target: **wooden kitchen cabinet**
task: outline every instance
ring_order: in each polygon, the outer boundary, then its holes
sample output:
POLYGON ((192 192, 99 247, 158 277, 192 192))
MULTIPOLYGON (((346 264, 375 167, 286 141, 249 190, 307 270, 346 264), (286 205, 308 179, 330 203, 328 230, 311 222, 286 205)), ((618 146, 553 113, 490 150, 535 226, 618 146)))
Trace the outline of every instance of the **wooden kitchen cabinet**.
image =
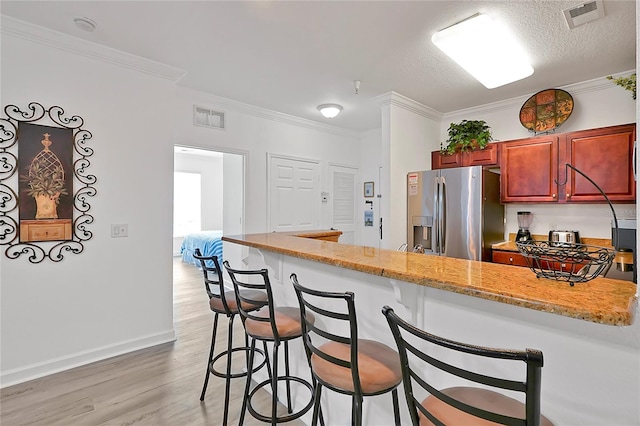
POLYGON ((636 196, 636 184, 634 178, 633 154, 635 137, 635 125, 624 125, 569 133, 565 137, 566 161, 560 163, 560 169, 564 168, 560 174, 564 177, 566 171, 568 175, 564 193, 566 201, 575 202, 593 202, 606 201, 600 193, 590 182, 578 173, 563 165, 569 163, 588 176, 604 191, 612 202, 635 202, 636 196))
POLYGON ((489 143, 484 149, 472 151, 466 151, 450 155, 443 154, 439 151, 432 151, 432 170, 439 169, 460 167, 481 165, 486 166, 494 166, 498 165, 499 143, 489 143))
POLYGON ((492 250, 492 262, 517 266, 528 266, 525 259, 519 252, 508 251, 492 250))
POLYGON ((603 189, 612 202, 635 202, 636 194, 633 165, 633 158, 635 135, 635 124, 629 124, 553 135, 548 135, 513 141, 502 142, 500 148, 501 188, 501 202, 587 202, 596 203, 605 201, 604 197, 589 181, 565 165, 570 164, 588 176, 603 189))
POLYGON ((501 191, 501 202, 555 202, 558 198, 557 186, 556 182, 558 178, 558 137, 554 135, 538 137, 506 142, 502 142, 500 147, 501 191))

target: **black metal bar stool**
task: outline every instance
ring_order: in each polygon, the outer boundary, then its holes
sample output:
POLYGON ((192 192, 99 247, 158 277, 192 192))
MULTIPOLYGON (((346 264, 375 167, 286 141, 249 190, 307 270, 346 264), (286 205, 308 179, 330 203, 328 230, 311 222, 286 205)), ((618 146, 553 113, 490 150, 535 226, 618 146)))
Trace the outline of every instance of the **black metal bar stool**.
POLYGON ((399 355, 395 350, 377 341, 358 338, 358 330, 354 299, 355 295, 351 292, 341 293, 324 292, 304 287, 298 283, 297 275, 292 273, 290 277, 296 292, 303 317, 308 318, 310 310, 323 319, 321 326, 319 320, 315 322, 307 321, 303 322, 303 337, 308 359, 316 384, 314 399, 314 410, 312 424, 316 426, 320 409, 320 402, 322 386, 342 394, 352 395, 352 423, 358 426, 362 424, 363 397, 379 395, 391 392, 394 410, 395 425, 400 425, 400 419, 397 389, 402 379, 399 355), (329 299, 340 300, 340 305, 334 307, 329 299), (336 333, 345 328, 346 322, 349 330, 341 335, 336 333))
MULTIPOLYGON (((233 348, 233 327, 234 319, 238 312, 238 305, 235 292, 225 290, 222 275, 222 270, 219 264, 217 256, 203 256, 200 250, 196 247, 193 257, 199 259, 204 277, 205 288, 209 301, 210 309, 215 312, 210 350, 207 365, 207 370, 200 400, 204 401, 206 391, 210 375, 211 374, 225 379, 225 397, 224 404, 223 425, 227 424, 229 401, 230 379, 247 376, 247 371, 235 373, 231 372, 232 356, 233 352, 245 351, 247 361, 249 356, 248 339, 245 332, 245 346, 233 348), (219 313, 228 316, 228 326, 227 349, 214 356, 219 313), (213 368, 217 360, 226 356, 226 370, 222 372, 213 368)), ((259 309, 267 303, 266 296, 263 292, 255 291, 244 292, 245 297, 250 298, 252 302, 243 302, 244 309, 248 311, 254 311, 259 309)), ((265 352, 257 348, 264 358, 260 364, 251 370, 254 372, 260 369, 268 361, 265 352)))
MULTIPOLYGON (((251 345, 249 365, 253 365, 256 340, 273 343, 272 368, 270 379, 257 384, 254 389, 250 391, 252 369, 248 371, 242 410, 240 416, 239 425, 243 424, 246 409, 257 419, 274 425, 278 423, 286 422, 299 418, 311 409, 313 405, 313 384, 299 377, 291 376, 289 366, 289 352, 288 341, 302 337, 302 328, 300 310, 296 307, 275 307, 267 269, 253 270, 239 270, 231 268, 227 260, 223 263, 232 280, 236 297, 240 302, 239 311, 246 333, 251 339, 251 345), (271 416, 266 416, 257 412, 251 404, 252 397, 258 390, 270 384, 272 392, 272 401, 271 416), (301 384, 309 390, 310 397, 307 405, 294 413, 291 398, 291 385, 292 381, 301 384), (277 416, 278 394, 278 384, 281 380, 286 383, 287 403, 287 415, 277 416), (267 305, 257 311, 244 309, 244 306, 251 306, 255 301, 247 291, 259 291, 266 294, 267 305), (278 353, 281 342, 284 345, 285 376, 278 376, 278 353)), ((313 315, 309 314, 306 319, 313 324, 313 315)))
POLYGON ((541 371, 543 364, 543 355, 541 351, 533 349, 519 350, 499 349, 476 346, 450 340, 429 333, 415 327, 398 317, 390 307, 385 306, 382 311, 388 322, 397 344, 402 364, 403 383, 406 399, 413 425, 493 425, 497 424, 531 426, 553 426, 551 422, 540 413, 541 371), (482 374, 477 367, 481 364, 479 358, 499 359, 505 362, 517 361, 525 363, 526 377, 524 381, 514 380, 482 374), (437 389, 432 381, 434 376, 442 377, 443 371, 460 381, 460 377, 476 386, 459 386, 442 389, 437 389), (469 354, 469 365, 476 366, 472 371, 453 364, 451 359, 455 352, 469 354), (505 391, 517 394, 524 394, 524 403, 505 395, 505 391), (430 394, 421 401, 414 391, 414 383, 418 385, 418 391, 430 394), (483 388, 474 384, 482 384, 483 388), (486 387, 500 390, 495 391, 486 387))

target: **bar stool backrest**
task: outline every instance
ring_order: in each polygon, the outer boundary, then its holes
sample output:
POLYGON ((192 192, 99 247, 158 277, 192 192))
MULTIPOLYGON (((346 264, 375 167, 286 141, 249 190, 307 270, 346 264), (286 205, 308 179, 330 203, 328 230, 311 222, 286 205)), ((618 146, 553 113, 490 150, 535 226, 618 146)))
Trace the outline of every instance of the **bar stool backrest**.
MULTIPOLYGON (((357 320, 354 300, 355 296, 353 292, 325 292, 307 288, 299 284, 296 274, 291 274, 290 278, 294 287, 300 305, 302 320, 302 330, 305 349, 310 366, 311 364, 311 356, 315 355, 337 366, 351 369, 355 395, 362 395, 358 362, 358 333, 357 320), (321 346, 329 341, 344 344, 350 346, 350 360, 344 360, 336 358, 323 351, 321 346), (340 310, 339 304, 326 303, 330 308, 319 305, 324 302, 341 300, 345 303, 340 310), (314 322, 308 320, 307 309, 315 315, 314 322), (346 335, 340 335, 327 330, 334 330, 343 329, 346 335), (343 322, 342 327, 336 325, 336 322, 343 322)), ((336 391, 341 392, 329 383, 322 384, 336 391)), ((322 382, 321 378, 315 377, 322 382)))
POLYGON ((231 316, 232 312, 227 303, 225 295, 224 281, 222 274, 222 269, 218 261, 218 257, 214 255, 210 256, 203 256, 199 248, 194 249, 193 257, 199 260, 204 277, 205 290, 210 299, 216 298, 221 300, 224 312, 227 316, 231 316))
POLYGON ((232 281, 239 311, 243 324, 248 319, 257 321, 270 323, 276 345, 280 343, 280 338, 275 321, 275 311, 271 286, 267 269, 251 270, 243 270, 235 269, 230 266, 228 261, 224 261, 223 264, 229 275, 232 281), (247 290, 262 291, 267 294, 267 305, 258 311, 254 309, 246 310, 247 306, 265 305, 264 300, 258 300, 247 296, 255 293, 250 291, 245 293, 241 290, 247 290), (257 312, 261 312, 265 307, 269 313, 268 317, 261 315, 256 315, 257 312))
MULTIPOLYGON (((400 318, 388 305, 381 309, 386 318, 396 342, 400 356, 405 394, 413 425, 418 425, 420 421, 418 411, 436 425, 443 424, 421 404, 423 398, 418 398, 416 394, 425 392, 447 404, 472 415, 490 421, 507 425, 540 425, 541 417, 540 409, 541 369, 543 365, 543 355, 541 351, 532 349, 520 350, 497 349, 471 345, 443 338, 419 329, 400 318), (470 382, 480 384, 479 388, 485 389, 493 388, 500 393, 514 391, 525 398, 525 418, 521 419, 490 412, 468 404, 438 390, 432 381, 435 374, 425 374, 427 370, 431 372, 434 368, 470 382), (524 361, 526 368, 526 379, 522 381, 491 376, 452 365, 451 358, 451 351, 455 351, 469 354, 474 358, 489 358, 510 361, 524 361), (448 358, 444 352, 450 353, 448 358), (414 389, 414 382, 418 388, 414 389), (450 351, 438 349, 445 348, 450 351)), ((482 365, 479 359, 469 365, 482 365)))

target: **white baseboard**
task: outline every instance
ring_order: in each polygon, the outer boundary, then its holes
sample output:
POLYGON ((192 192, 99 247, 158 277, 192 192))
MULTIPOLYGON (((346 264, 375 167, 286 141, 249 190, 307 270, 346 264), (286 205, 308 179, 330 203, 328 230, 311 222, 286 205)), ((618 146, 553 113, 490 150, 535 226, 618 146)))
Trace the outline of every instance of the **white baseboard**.
POLYGON ((70 369, 142 349, 165 343, 171 342, 176 340, 175 328, 164 332, 154 334, 138 338, 88 350, 53 359, 6 371, 0 372, 0 389, 70 369))

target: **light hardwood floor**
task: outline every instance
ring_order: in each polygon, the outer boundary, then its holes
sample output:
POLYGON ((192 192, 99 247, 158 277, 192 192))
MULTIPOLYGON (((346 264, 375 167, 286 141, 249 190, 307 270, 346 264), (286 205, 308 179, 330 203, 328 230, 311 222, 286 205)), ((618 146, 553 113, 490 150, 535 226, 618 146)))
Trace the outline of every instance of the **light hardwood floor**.
MULTIPOLYGON (((25 425, 124 425, 128 426, 147 425, 221 425, 224 394, 224 379, 211 375, 204 403, 199 400, 205 374, 213 320, 213 315, 208 306, 201 273, 196 267, 174 260, 174 310, 177 341, 109 359, 3 389, 0 395, 0 424, 4 426, 25 425)), ((237 425, 244 387, 244 378, 231 381, 231 402, 229 412, 229 425, 237 425)), ((259 412, 270 412, 270 394, 261 389, 252 400, 259 412)), ((226 317, 220 316, 216 345, 226 345, 228 323, 226 317)), ((242 342, 241 322, 238 317, 235 322, 235 342, 242 342)), ((264 425, 247 413, 245 425, 264 425)), ((303 425, 298 420, 287 425, 303 425)))

